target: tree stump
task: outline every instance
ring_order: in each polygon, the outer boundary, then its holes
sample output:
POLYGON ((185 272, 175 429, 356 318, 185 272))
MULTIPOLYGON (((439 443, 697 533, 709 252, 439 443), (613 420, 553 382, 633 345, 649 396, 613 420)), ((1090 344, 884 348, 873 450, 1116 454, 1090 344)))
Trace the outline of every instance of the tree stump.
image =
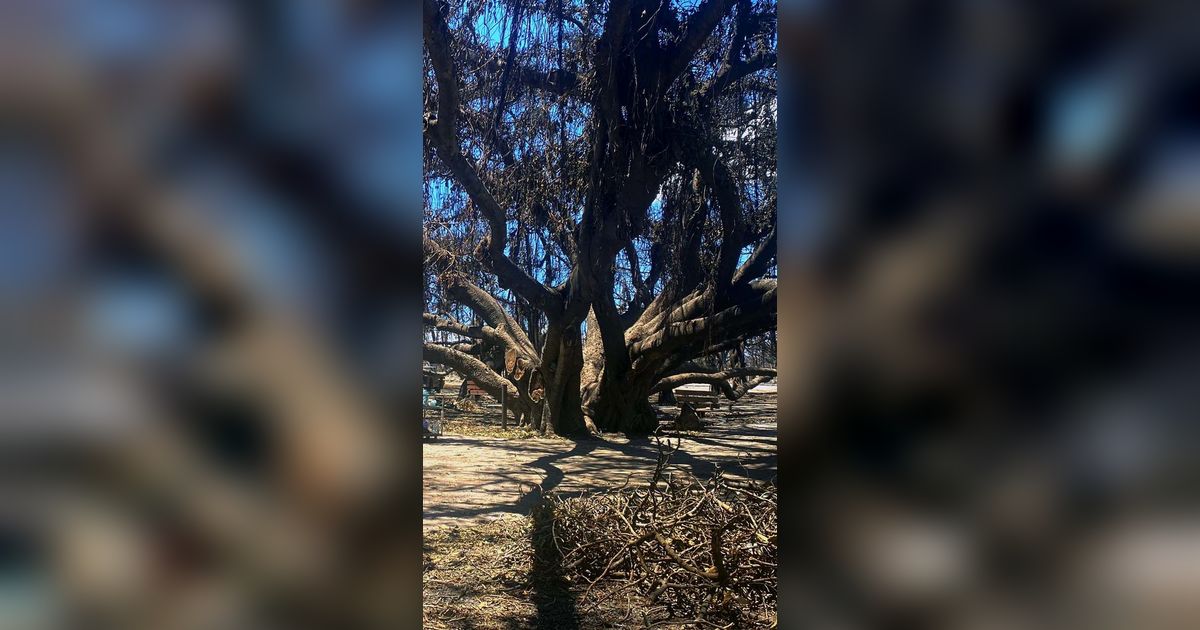
POLYGON ((680 412, 675 421, 675 428, 682 430, 701 430, 703 426, 695 409, 691 403, 684 402, 680 406, 680 412))

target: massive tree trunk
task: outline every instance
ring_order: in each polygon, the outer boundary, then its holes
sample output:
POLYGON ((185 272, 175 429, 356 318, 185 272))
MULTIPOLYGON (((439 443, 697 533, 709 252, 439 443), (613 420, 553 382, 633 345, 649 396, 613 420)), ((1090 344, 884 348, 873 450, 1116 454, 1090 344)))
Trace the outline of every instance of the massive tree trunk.
MULTIPOLYGON (((775 261, 776 235, 772 229, 740 266, 737 262, 745 243, 738 192, 723 163, 713 153, 701 149, 693 159, 697 173, 692 185, 693 202, 704 198, 709 190, 722 217, 720 249, 716 254, 716 270, 702 281, 698 275, 682 273, 677 283, 665 289, 639 312, 618 313, 611 292, 598 292, 589 324, 589 353, 602 353, 603 365, 592 384, 585 382, 585 412, 600 430, 644 435, 658 427, 648 396, 690 382, 712 383, 732 401, 745 393, 748 382, 730 382, 749 376, 770 378, 774 369, 730 370, 717 374, 681 369, 696 359, 737 347, 744 339, 775 328, 777 292, 775 279, 761 278, 775 261)), ((691 238, 680 253, 685 273, 697 258, 699 239, 691 238)), ((689 224, 703 217, 703 204, 691 209, 682 232, 690 238, 695 231, 689 224)), ((611 278, 597 273, 597 283, 611 282, 611 278)))
POLYGON ((684 367, 692 359, 775 326, 775 290, 771 288, 756 298, 761 308, 750 309, 740 303, 709 316, 679 321, 669 318, 663 320, 647 334, 638 337, 639 329, 636 325, 623 335, 620 353, 613 351, 604 352, 603 368, 594 382, 584 384, 586 413, 601 431, 619 431, 628 434, 646 434, 657 428, 657 418, 649 399, 651 395, 690 383, 705 383, 713 385, 731 401, 738 399, 754 386, 775 376, 775 370, 768 368, 732 368, 720 371, 708 370, 693 366, 684 367), (747 382, 743 377, 755 377, 747 382))
POLYGON ((571 328, 560 322, 552 322, 547 332, 543 355, 543 372, 546 376, 546 400, 542 418, 545 424, 545 429, 564 436, 572 436, 580 434, 585 429, 580 402, 580 373, 583 363, 583 358, 578 325, 571 328))
POLYGON ((648 380, 645 373, 639 374, 632 369, 625 353, 624 341, 616 351, 604 347, 601 319, 593 310, 588 317, 588 334, 585 342, 583 396, 584 413, 598 430, 606 432, 618 431, 634 435, 642 435, 652 432, 657 426, 657 415, 649 402, 650 388, 642 383, 648 380))
POLYGON ((658 424, 657 414, 649 401, 650 388, 645 386, 645 374, 639 374, 627 368, 619 372, 615 371, 601 379, 591 398, 585 402, 590 416, 598 429, 609 432, 618 431, 630 435, 645 435, 654 431, 658 424))

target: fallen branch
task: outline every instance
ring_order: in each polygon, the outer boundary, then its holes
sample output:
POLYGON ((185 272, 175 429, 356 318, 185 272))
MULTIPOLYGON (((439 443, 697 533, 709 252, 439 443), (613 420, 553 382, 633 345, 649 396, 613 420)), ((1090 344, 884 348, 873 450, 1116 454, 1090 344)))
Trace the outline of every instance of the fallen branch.
POLYGON ((594 607, 616 592, 632 588, 644 596, 652 624, 684 619, 694 624, 701 621, 723 627, 770 627, 776 608, 777 561, 777 491, 773 484, 734 482, 719 475, 703 482, 689 475, 667 474, 668 452, 660 446, 660 454, 651 483, 566 499, 548 494, 546 509, 553 525, 554 541, 560 552, 564 571, 588 586, 581 600, 594 607))

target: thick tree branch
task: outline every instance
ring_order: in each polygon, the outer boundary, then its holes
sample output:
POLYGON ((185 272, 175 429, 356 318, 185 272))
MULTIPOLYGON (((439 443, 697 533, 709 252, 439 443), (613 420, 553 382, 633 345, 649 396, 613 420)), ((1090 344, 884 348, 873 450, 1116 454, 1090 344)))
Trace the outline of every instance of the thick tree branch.
POLYGON ((596 44, 594 63, 596 78, 601 87, 596 96, 597 122, 606 126, 615 107, 616 97, 617 61, 621 54, 626 27, 630 11, 630 0, 611 0, 605 19, 604 30, 596 44))
POLYGON ((710 147, 698 148, 686 153, 693 166, 698 170, 703 180, 712 192, 718 206, 722 227, 722 236, 716 271, 713 277, 714 286, 721 292, 730 285, 744 243, 741 198, 738 185, 725 164, 710 147))
POLYGON ((510 68, 514 79, 524 86, 557 95, 569 95, 576 94, 576 90, 581 83, 577 73, 562 69, 554 69, 545 72, 515 63, 510 66, 505 60, 493 59, 487 62, 486 67, 490 71, 503 73, 506 69, 510 68))
POLYGON ((507 214, 488 190, 474 169, 456 147, 449 146, 444 140, 435 143, 438 149, 438 155, 489 222, 490 233, 485 242, 489 262, 501 285, 514 291, 545 312, 557 310, 560 301, 556 293, 535 279, 514 262, 504 251, 507 238, 507 214))
POLYGON ((514 401, 521 400, 519 391, 509 380, 501 376, 476 357, 458 351, 448 347, 430 343, 425 343, 423 347, 423 358, 429 362, 446 366, 452 369, 466 379, 472 380, 482 389, 495 399, 500 400, 502 390, 507 400, 514 401))
POLYGON ((747 260, 735 273, 732 281, 735 286, 743 284, 759 277, 767 271, 775 261, 777 250, 777 240, 776 229, 773 225, 767 236, 755 249, 747 260))
POLYGON ((756 25, 761 23, 758 16, 754 14, 750 0, 737 0, 737 16, 734 28, 734 35, 721 66, 713 80, 702 90, 701 101, 708 102, 727 87, 745 76, 775 63, 775 54, 761 53, 746 61, 741 60, 742 51, 756 25))
POLYGON ((483 340, 478 339, 468 342, 459 340, 441 341, 435 340, 425 342, 428 343, 448 347, 463 353, 474 355, 478 354, 483 348, 483 340))
POLYGON ((507 213, 498 202, 461 151, 454 122, 459 108, 456 73, 451 55, 450 33, 436 0, 424 0, 424 26, 425 42, 438 86, 438 119, 427 123, 429 134, 439 158, 487 219, 491 234, 485 241, 488 260, 501 285, 514 291, 545 312, 553 312, 561 307, 561 302, 556 293, 535 279, 508 256, 505 250, 507 238, 507 213))
POLYGON ((657 393, 664 390, 671 389, 687 384, 708 384, 716 386, 722 389, 728 399, 737 400, 741 395, 729 381, 745 377, 759 377, 763 379, 760 383, 777 376, 776 370, 771 368, 734 368, 717 372, 692 372, 671 375, 660 380, 652 389, 651 393, 657 393))
POLYGON ((444 316, 438 316, 431 313, 423 313, 423 323, 437 329, 457 334, 461 336, 485 340, 491 343, 504 347, 509 345, 507 338, 494 328, 490 326, 482 325, 469 326, 444 316))
POLYGON ((671 49, 662 74, 660 90, 665 91, 678 78, 691 62, 700 48, 721 20, 732 8, 733 2, 726 0, 704 0, 694 12, 689 16, 682 36, 671 49))
POLYGON ((703 89, 701 96, 702 100, 710 101, 736 82, 756 72, 773 67, 777 64, 777 55, 773 53, 759 53, 749 59, 738 62, 731 66, 725 68, 716 75, 703 89))
POLYGON ((436 125, 432 125, 437 133, 445 135, 448 140, 454 140, 455 120, 459 105, 459 90, 450 47, 451 36, 443 14, 437 0, 423 0, 423 30, 425 46, 434 69, 438 90, 438 108, 436 125))
POLYGON ((496 330, 499 335, 505 339, 504 346, 514 347, 529 359, 536 357, 537 352, 522 328, 505 310, 495 298, 477 286, 459 278, 453 280, 446 293, 452 298, 468 306, 496 330))
POLYGON ((635 290, 635 294, 631 310, 643 309, 652 299, 653 284, 642 277, 641 263, 634 240, 630 239, 626 244, 624 250, 628 261, 630 265, 631 281, 635 290))
POLYGON ((426 266, 431 265, 440 273, 452 268, 456 258, 454 254, 433 239, 423 235, 423 252, 426 258, 426 266))
POLYGON ((718 339, 736 334, 745 334, 749 330, 765 329, 774 325, 777 299, 777 291, 772 287, 760 296, 726 309, 711 316, 695 318, 673 323, 646 338, 631 345, 629 351, 631 355, 639 355, 655 349, 669 350, 698 340, 709 339, 718 339))

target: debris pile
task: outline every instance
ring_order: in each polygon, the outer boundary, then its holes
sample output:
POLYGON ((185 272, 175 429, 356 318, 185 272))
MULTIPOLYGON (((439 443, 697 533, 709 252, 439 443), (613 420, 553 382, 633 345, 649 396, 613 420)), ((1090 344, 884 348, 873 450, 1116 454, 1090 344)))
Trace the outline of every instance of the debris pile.
POLYGON ((549 494, 533 520, 549 529, 563 573, 584 589, 579 608, 597 607, 617 593, 633 589, 646 599, 645 623, 658 623, 670 620, 702 622, 723 627, 773 627, 776 617, 777 561, 777 486, 738 480, 719 475, 703 482, 690 475, 666 471, 670 452, 660 441, 660 454, 652 482, 645 486, 620 488, 566 499, 549 494))

